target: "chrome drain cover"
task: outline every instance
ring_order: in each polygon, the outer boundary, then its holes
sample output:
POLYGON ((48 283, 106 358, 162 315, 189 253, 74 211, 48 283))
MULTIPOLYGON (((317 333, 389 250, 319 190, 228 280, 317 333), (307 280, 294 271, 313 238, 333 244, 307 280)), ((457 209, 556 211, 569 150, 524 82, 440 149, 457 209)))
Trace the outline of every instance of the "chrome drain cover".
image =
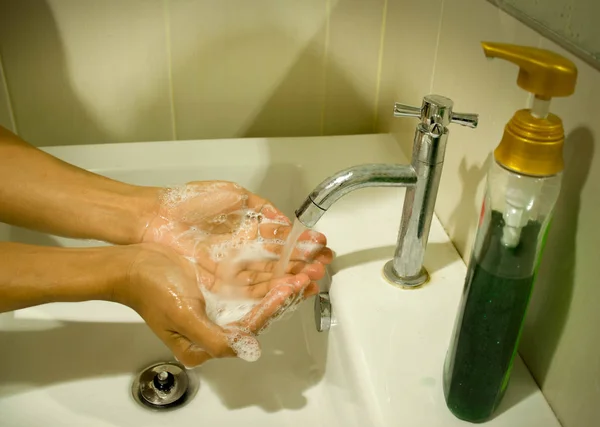
POLYGON ((195 394, 197 390, 197 382, 191 381, 184 367, 175 363, 167 362, 169 363, 157 363, 146 368, 139 373, 134 380, 132 386, 132 394, 136 402, 147 408, 161 410, 170 409, 174 409, 182 406, 190 400, 195 394))

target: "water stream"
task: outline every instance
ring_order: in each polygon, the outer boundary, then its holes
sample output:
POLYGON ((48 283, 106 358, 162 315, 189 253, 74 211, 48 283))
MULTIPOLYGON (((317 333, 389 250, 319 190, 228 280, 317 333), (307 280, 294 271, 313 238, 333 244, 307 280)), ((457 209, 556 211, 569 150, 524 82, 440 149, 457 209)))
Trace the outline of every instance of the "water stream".
POLYGON ((283 249, 281 255, 280 259, 274 271, 273 277, 276 278, 284 276, 287 267, 298 239, 301 234, 307 229, 297 218, 295 218, 292 229, 289 234, 283 249))

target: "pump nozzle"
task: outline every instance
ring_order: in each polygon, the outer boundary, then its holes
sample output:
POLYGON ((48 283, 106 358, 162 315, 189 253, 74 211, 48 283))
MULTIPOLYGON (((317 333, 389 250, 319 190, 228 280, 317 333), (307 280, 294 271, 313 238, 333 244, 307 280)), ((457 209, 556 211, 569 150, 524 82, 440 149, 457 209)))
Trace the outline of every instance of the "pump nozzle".
POLYGON ((532 47, 490 42, 481 42, 486 58, 501 58, 520 66, 517 83, 523 89, 534 94, 537 98, 547 100, 553 97, 564 97, 574 93, 577 76, 577 69, 572 61, 551 51, 532 47))
POLYGON ((507 124, 501 143, 494 152, 495 160, 506 168, 518 173, 533 176, 551 176, 563 170, 562 150, 564 139, 564 132, 561 119, 549 111, 550 98, 558 96, 568 96, 574 92, 577 75, 577 70, 573 62, 556 53, 544 49, 500 43, 481 42, 484 52, 488 58, 500 58, 514 63, 519 66, 517 85, 535 95, 530 109, 519 110, 507 124))
POLYGON ((577 77, 577 70, 573 62, 553 52, 538 48, 499 43, 481 42, 486 57, 504 59, 519 66, 517 84, 523 89, 535 95, 530 109, 519 110, 507 124, 501 142, 494 152, 495 161, 509 171, 505 197, 505 205, 503 214, 504 224, 502 242, 506 247, 515 247, 519 244, 522 228, 528 223, 534 202, 538 198, 543 179, 561 172, 563 168, 562 150, 564 139, 564 131, 560 118, 548 112, 551 98, 571 95, 574 91, 577 77))

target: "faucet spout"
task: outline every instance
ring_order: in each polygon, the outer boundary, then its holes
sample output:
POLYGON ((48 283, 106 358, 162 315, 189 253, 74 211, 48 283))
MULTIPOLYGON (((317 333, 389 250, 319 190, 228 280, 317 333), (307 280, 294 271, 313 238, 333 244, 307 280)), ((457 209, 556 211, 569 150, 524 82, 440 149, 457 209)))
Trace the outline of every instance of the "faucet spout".
POLYGON ((380 164, 365 164, 343 170, 321 182, 305 200, 296 212, 296 218, 307 227, 313 227, 327 210, 339 199, 346 194, 358 189, 370 187, 411 187, 417 185, 417 173, 412 165, 380 164))
POLYGON ((405 195, 394 258, 384 266, 384 275, 390 283, 403 287, 413 288, 421 285, 427 281, 428 275, 423 265, 424 256, 434 212, 435 203, 441 176, 448 133, 447 127, 451 122, 470 127, 477 127, 477 114, 453 113, 453 101, 440 95, 429 95, 424 98, 420 108, 395 103, 394 115, 400 117, 414 117, 420 119, 415 131, 411 165, 385 164, 367 164, 346 169, 326 179, 313 191, 296 212, 297 219, 308 227, 313 227, 332 204, 347 193, 360 188, 371 187, 407 187, 405 195))

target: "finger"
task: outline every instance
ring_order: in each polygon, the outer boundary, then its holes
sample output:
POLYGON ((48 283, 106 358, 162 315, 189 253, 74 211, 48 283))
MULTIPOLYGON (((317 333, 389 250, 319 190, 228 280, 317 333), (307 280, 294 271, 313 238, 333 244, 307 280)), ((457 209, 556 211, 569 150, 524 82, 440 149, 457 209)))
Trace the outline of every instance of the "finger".
POLYGON ((330 248, 326 247, 324 247, 315 255, 314 260, 323 264, 329 264, 332 262, 333 258, 333 252, 330 248))
POLYGON ((296 248, 302 255, 302 259, 314 259, 317 254, 326 246, 327 242, 325 235, 312 230, 307 230, 300 235, 296 244, 296 248))
POLYGON ((171 333, 171 335, 167 338, 165 342, 174 354, 175 358, 187 368, 191 368, 199 365, 212 358, 208 353, 193 343, 185 337, 177 333, 171 333))
POLYGON ((261 211, 266 218, 278 222, 287 223, 288 225, 292 225, 292 223, 288 217, 285 214, 268 202, 268 203, 264 205, 261 211))
MULTIPOLYGON (((244 277, 249 276, 255 280, 246 282, 247 285, 253 285, 263 281, 269 280, 272 278, 278 278, 271 276, 280 262, 279 260, 275 261, 262 261, 250 263, 243 268, 250 271, 241 272, 238 276, 242 276, 242 280, 240 283, 244 284, 243 279, 244 277), (252 272, 260 272, 265 274, 252 275, 252 272)), ((318 280, 324 276, 325 270, 324 263, 308 263, 301 261, 290 261, 287 266, 284 272, 286 274, 296 275, 302 272, 308 275, 311 280, 318 280)))
POLYGON ((318 285, 314 282, 310 282, 307 286, 300 291, 289 305, 284 308, 282 311, 275 316, 278 317, 286 312, 291 312, 295 311, 298 306, 307 299, 313 296, 318 293, 319 289, 318 285))
POLYGON ((231 347, 239 358, 251 362, 258 360, 261 355, 261 350, 259 342, 254 336, 247 333, 246 331, 234 326, 229 328, 227 331, 228 340, 231 347))
POLYGON ((247 204, 248 208, 258 211, 262 213, 264 217, 270 220, 288 224, 291 225, 291 222, 288 217, 279 210, 271 203, 267 200, 262 198, 255 194, 249 192, 247 204))
MULTIPOLYGON (((275 271, 281 260, 262 260, 260 261, 253 261, 248 263, 244 265, 244 269, 249 270, 265 272, 271 273, 275 271)), ((304 267, 305 267, 306 263, 301 261, 290 261, 287 266, 285 272, 289 274, 297 274, 301 272, 304 267)))
POLYGON ((222 328, 211 321, 206 314, 206 309, 204 301, 199 299, 192 304, 190 302, 188 310, 181 310, 177 319, 175 323, 181 329, 177 330, 192 343, 206 352, 213 358, 232 357, 236 355, 235 351, 231 348, 226 331, 222 328))
MULTIPOLYGON (((316 255, 323 249, 322 245, 311 243, 313 242, 305 243, 298 242, 298 243, 292 252, 290 259, 296 261, 312 261, 316 255)), ((265 250, 273 254, 280 255, 283 249, 283 245, 276 243, 266 243, 262 245, 265 250)))
MULTIPOLYGON (((210 218, 196 224, 202 231, 213 235, 226 234, 228 235, 239 228, 241 224, 246 218, 238 213, 240 210, 229 213, 223 213, 216 216, 217 217, 210 218)), ((240 207, 237 209, 241 209, 241 205, 240 207)), ((224 212, 228 212, 225 209, 224 212)))
POLYGON ((200 262, 206 265, 209 270, 214 271, 215 263, 227 258, 235 260, 236 255, 240 254, 240 250, 233 247, 237 245, 243 248, 246 242, 255 241, 258 236, 258 229, 259 223, 257 218, 247 218, 242 225, 238 225, 237 232, 235 240, 231 233, 219 234, 211 234, 207 236, 206 232, 193 227, 183 229, 176 235, 172 239, 171 246, 175 247, 183 255, 191 257, 200 262))
POLYGON ((326 246, 327 242, 327 239, 325 235, 321 233, 314 230, 309 229, 300 234, 299 239, 298 237, 298 242, 304 241, 308 241, 325 246, 326 246))
POLYGON ((213 327, 211 333, 197 338, 208 345, 205 351, 206 355, 202 355, 198 348, 190 347, 180 355, 185 358, 186 362, 179 359, 184 365, 189 366, 185 363, 193 363, 197 362, 201 363, 212 358, 238 357, 247 361, 255 361, 260 357, 261 353, 260 346, 257 340, 244 328, 221 328, 208 321, 213 327))
MULTIPOLYGON (((288 225, 277 223, 262 223, 259 228, 260 236, 267 239, 287 240, 292 229, 293 228, 288 225)), ((322 246, 326 246, 327 242, 326 236, 321 233, 311 230, 304 230, 297 239, 296 245, 303 245, 308 246, 312 244, 322 246)))
MULTIPOLYGON (((260 234, 263 238, 274 239, 287 239, 292 229, 292 227, 289 221, 282 222, 274 220, 272 221, 264 221, 260 227, 260 234)), ((309 241, 325 245, 327 244, 326 236, 314 230, 305 230, 298 236, 298 241, 309 241)), ((266 207, 263 212, 267 209, 266 207)))
POLYGON ((264 272, 253 270, 245 270, 238 273, 234 280, 234 284, 240 286, 248 286, 255 285, 272 280, 273 274, 269 272, 264 272))
MULTIPOLYGON (((247 298, 257 299, 261 299, 265 297, 270 291, 281 285, 280 280, 272 280, 259 283, 243 288, 243 292, 247 298)), ((292 277, 291 275, 286 277, 292 277)))
MULTIPOLYGON (((281 285, 281 279, 285 279, 285 277, 272 280, 270 273, 265 273, 270 276, 268 280, 266 280, 249 285, 240 287, 236 285, 235 289, 230 289, 230 291, 237 297, 253 299, 261 299, 265 297, 271 290, 281 285)), ((294 277, 290 275, 286 275, 287 278, 294 277)))
POLYGON ((285 314, 295 311, 298 306, 304 301, 318 292, 318 286, 315 282, 311 282, 306 286, 304 287, 291 297, 287 299, 281 307, 277 311, 257 333, 260 334, 266 330, 271 322, 278 319, 285 314))
MULTIPOLYGON (((214 267, 214 273, 217 277, 237 283, 242 284, 246 284, 236 279, 236 277, 245 271, 263 272, 259 269, 255 268, 249 268, 248 266, 258 262, 266 263, 269 258, 272 260, 275 258, 274 254, 264 252, 262 246, 255 245, 242 243, 241 246, 234 249, 229 248, 226 253, 219 257, 217 262, 214 261, 217 248, 210 248, 211 256, 213 259, 212 264, 214 267)), ((266 280, 269 278, 261 277, 258 280, 266 280)), ((204 263, 204 261, 196 260, 200 263, 204 263)), ((240 277, 241 281, 245 277, 240 277)), ((251 278, 256 281, 256 277, 251 278)))
MULTIPOLYGON (((305 230, 299 237, 295 245, 292 255, 292 259, 309 260, 313 258, 327 243, 326 237, 321 233, 310 230, 305 230)), ((263 224, 261 230, 261 236, 266 239, 268 238, 262 234, 264 229, 265 233, 270 233, 273 238, 275 232, 284 234, 288 237, 289 233, 289 226, 287 231, 285 225, 278 228, 278 224, 263 224)), ((267 241, 263 246, 267 251, 277 254, 281 253, 284 246, 281 242, 282 239, 278 238, 275 239, 271 238, 271 242, 267 241)))
POLYGON ((325 266, 318 262, 306 264, 304 268, 302 269, 302 273, 307 274, 309 278, 313 281, 317 281, 324 277, 325 273, 325 266))
POLYGON ((292 228, 288 223, 274 222, 262 222, 259 228, 259 232, 260 236, 266 239, 275 239, 286 240, 288 237, 292 228))
POLYGON ((240 224, 239 228, 236 231, 237 237, 243 240, 247 240, 249 241, 254 240, 258 237, 259 233, 259 216, 253 214, 245 217, 240 224))
POLYGON ((252 332, 256 332, 262 329, 274 315, 292 301, 310 282, 309 276, 300 273, 299 275, 283 278, 277 280, 278 284, 266 295, 264 299, 249 312, 240 322, 241 326, 252 332))
POLYGON ((245 190, 247 197, 246 206, 249 208, 254 210, 258 212, 262 210, 266 205, 272 205, 269 201, 248 190, 245 190))
POLYGON ((304 292, 304 299, 306 299, 313 296, 318 294, 319 292, 319 287, 317 283, 315 282, 311 282, 307 287, 304 292))
POLYGON ((209 319, 206 313, 206 305, 204 299, 198 298, 186 304, 187 309, 181 309, 171 321, 180 328, 181 335, 196 346, 191 347, 180 343, 176 348, 178 356, 183 358, 182 363, 188 363, 193 366, 196 362, 200 363, 211 358, 217 358, 238 356, 247 360, 255 355, 257 359, 260 355, 260 348, 256 339, 246 333, 239 332, 235 336, 231 335, 230 331, 220 327, 209 319), (251 345, 253 341, 255 349, 252 354, 240 354, 241 351, 246 351, 251 345), (201 349, 209 355, 204 355, 197 349, 201 349))

